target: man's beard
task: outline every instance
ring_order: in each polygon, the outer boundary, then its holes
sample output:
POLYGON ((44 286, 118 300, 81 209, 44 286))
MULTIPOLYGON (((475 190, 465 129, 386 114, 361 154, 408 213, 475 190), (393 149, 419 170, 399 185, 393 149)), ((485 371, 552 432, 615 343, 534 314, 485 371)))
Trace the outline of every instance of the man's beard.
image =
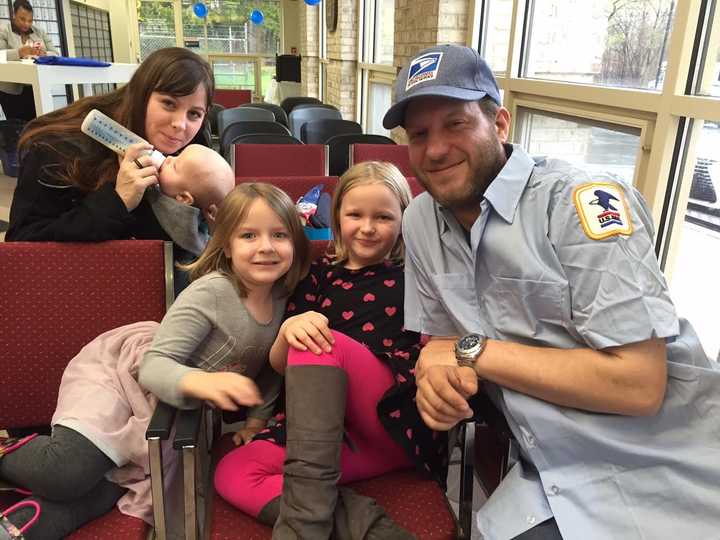
POLYGON ((504 148, 495 140, 485 142, 475 155, 476 166, 470 170, 470 178, 463 183, 462 191, 451 193, 437 193, 422 172, 416 171, 417 179, 440 205, 451 210, 459 210, 477 207, 481 201, 487 188, 490 184, 501 171, 507 160, 504 148))

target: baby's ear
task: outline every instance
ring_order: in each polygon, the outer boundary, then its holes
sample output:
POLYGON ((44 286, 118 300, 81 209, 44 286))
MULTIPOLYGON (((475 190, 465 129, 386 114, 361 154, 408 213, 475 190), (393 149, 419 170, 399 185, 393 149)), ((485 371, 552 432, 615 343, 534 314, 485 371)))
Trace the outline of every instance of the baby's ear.
POLYGON ((177 202, 187 205, 192 205, 194 202, 194 198, 189 191, 183 191, 175 195, 175 198, 177 202))
POLYGON ((211 233, 214 231, 215 223, 217 215, 218 209, 217 205, 213 203, 207 207, 201 210, 208 224, 211 233))

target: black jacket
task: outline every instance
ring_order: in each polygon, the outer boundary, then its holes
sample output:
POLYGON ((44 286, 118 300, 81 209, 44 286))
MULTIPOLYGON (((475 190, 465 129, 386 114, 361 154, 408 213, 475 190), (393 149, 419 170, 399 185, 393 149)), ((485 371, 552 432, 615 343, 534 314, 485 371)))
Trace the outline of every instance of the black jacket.
MULTIPOLYGON (((45 146, 33 145, 21 158, 18 181, 11 205, 9 228, 5 236, 6 241, 34 241, 89 242, 119 239, 154 239, 170 241, 171 239, 159 224, 146 197, 142 199, 137 208, 129 213, 115 189, 115 182, 108 182, 96 191, 90 192, 58 182, 52 173, 53 169, 63 166, 64 157, 45 146)), ((192 142, 207 145, 204 132, 200 130, 192 142)), ((176 260, 190 260, 182 254, 183 250, 175 246, 176 260)))

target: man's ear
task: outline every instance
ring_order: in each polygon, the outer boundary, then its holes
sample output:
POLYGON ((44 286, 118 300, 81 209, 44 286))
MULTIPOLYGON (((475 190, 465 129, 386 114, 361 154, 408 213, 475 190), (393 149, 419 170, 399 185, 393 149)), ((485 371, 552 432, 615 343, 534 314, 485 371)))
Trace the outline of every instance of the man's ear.
POLYGON ((495 122, 496 131, 501 142, 505 144, 508 140, 509 132, 511 121, 511 117, 509 112, 505 107, 501 107, 497 110, 495 122))
POLYGON ((176 201, 183 204, 188 205, 192 205, 194 202, 194 198, 189 191, 183 191, 175 195, 176 201))

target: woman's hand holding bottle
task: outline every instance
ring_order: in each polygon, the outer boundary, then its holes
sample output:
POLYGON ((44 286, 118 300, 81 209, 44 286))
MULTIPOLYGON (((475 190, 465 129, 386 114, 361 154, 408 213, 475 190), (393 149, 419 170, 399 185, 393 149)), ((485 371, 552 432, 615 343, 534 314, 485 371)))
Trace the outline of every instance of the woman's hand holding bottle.
POLYGON ((154 148, 146 143, 137 143, 129 146, 127 151, 121 159, 115 189, 128 211, 133 211, 139 204, 147 188, 158 183, 158 169, 152 164, 148 153, 154 148))

